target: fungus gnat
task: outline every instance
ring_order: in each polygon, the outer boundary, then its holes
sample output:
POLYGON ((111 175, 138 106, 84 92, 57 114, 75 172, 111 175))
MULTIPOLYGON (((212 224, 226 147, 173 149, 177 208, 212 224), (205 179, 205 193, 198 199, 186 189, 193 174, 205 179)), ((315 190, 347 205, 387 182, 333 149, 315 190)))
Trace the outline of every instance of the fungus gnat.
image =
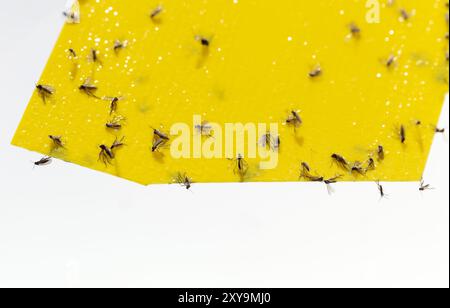
POLYGON ((50 157, 44 157, 40 159, 40 160, 33 163, 36 166, 43 166, 48 165, 52 162, 52 158, 50 157))
POLYGON ((110 115, 111 115, 117 111, 118 107, 119 100, 120 101, 124 99, 121 97, 103 97, 102 99, 106 101, 110 102, 110 115))
POLYGON ((91 49, 91 51, 90 51, 88 59, 92 62, 95 63, 99 63, 102 61, 100 61, 98 56, 99 52, 95 49, 91 49))
POLYGON ((381 197, 381 198, 385 198, 388 196, 385 193, 384 188, 380 183, 378 180, 376 183, 379 193, 381 197))
POLYGON ((168 143, 170 139, 168 135, 164 133, 159 130, 155 129, 153 129, 153 137, 152 152, 155 152, 168 143))
POLYGON ((356 173, 361 175, 365 175, 366 173, 366 169, 362 166, 361 162, 357 162, 359 161, 356 162, 355 161, 351 167, 351 171, 352 173, 356 173))
POLYGON ((49 138, 52 142, 54 146, 58 148, 63 148, 64 146, 64 142, 63 144, 62 137, 60 136, 50 135, 48 136, 49 138))
POLYGON ((420 184, 419 191, 423 192, 429 190, 433 190, 433 189, 430 184, 425 184, 424 180, 422 179, 420 182, 420 184))
POLYGON ((319 66, 310 71, 308 75, 310 76, 308 77, 314 78, 318 77, 322 75, 322 68, 319 66))
POLYGON ((361 33, 361 28, 354 23, 352 23, 349 25, 350 33, 353 37, 359 38, 359 37, 361 33))
POLYGON ((247 163, 242 155, 243 154, 238 154, 237 158, 230 160, 234 161, 235 165, 234 169, 234 173, 240 175, 240 177, 244 177, 247 174, 249 167, 248 163, 247 163))
POLYGON ((332 154, 331 158, 338 166, 345 170, 349 170, 349 164, 346 159, 342 156, 338 154, 334 153, 336 154, 332 154))
POLYGON ((123 126, 122 123, 125 119, 124 117, 120 116, 116 116, 108 122, 106 123, 106 127, 113 130, 120 130, 122 127, 123 126))
POLYGON ((406 9, 402 8, 401 10, 400 8, 400 14, 403 19, 404 20, 406 21, 410 19, 411 16, 410 13, 407 12, 406 9))
POLYGON ((445 128, 443 128, 435 127, 435 133, 444 134, 446 132, 445 128))
POLYGON ((195 128, 198 133, 202 136, 208 137, 212 137, 212 135, 213 127, 207 122, 202 122, 201 124, 195 125, 195 128))
POLYGON ((111 147, 110 148, 113 153, 114 153, 114 150, 122 147, 125 145, 123 141, 125 140, 125 137, 122 137, 120 140, 116 138, 111 147))
POLYGON ((98 89, 98 87, 91 83, 89 79, 87 79, 79 88, 79 90, 87 95, 95 98, 100 99, 95 93, 98 89))
POLYGON ((379 161, 383 161, 385 158, 385 151, 383 146, 381 145, 379 145, 377 149, 377 156, 379 161))
POLYGON ((295 127, 296 128, 300 126, 303 122, 298 112, 293 110, 290 114, 288 118, 286 119, 286 123, 295 127))
POLYGON ((367 166, 366 171, 375 170, 376 168, 375 160, 371 157, 370 157, 367 162, 367 166))
POLYGON ((73 48, 69 48, 68 51, 69 55, 74 59, 78 58, 77 57, 77 54, 73 48))
POLYGON ((281 140, 279 136, 272 136, 274 135, 270 132, 266 132, 260 139, 260 145, 263 147, 265 147, 273 151, 277 151, 280 147, 281 143, 281 140))
POLYGON ((185 172, 184 174, 180 173, 179 172, 174 181, 184 187, 188 190, 192 187, 193 182, 191 178, 190 179, 185 172))
POLYGON ((39 95, 43 101, 45 103, 48 98, 52 96, 55 92, 54 88, 53 87, 48 85, 39 84, 35 86, 37 90, 39 95))
POLYGON ((195 39, 199 42, 200 42, 201 45, 205 47, 209 47, 211 43, 210 39, 208 39, 202 36, 196 36, 195 39))
POLYGON ((121 50, 127 47, 128 45, 128 41, 125 40, 125 41, 116 40, 114 43, 113 49, 115 53, 117 53, 121 50))
POLYGON ((150 16, 151 19, 154 20, 160 15, 163 11, 164 10, 162 6, 159 6, 157 7, 151 11, 150 16))
POLYGON ((406 141, 406 130, 404 125, 401 125, 399 131, 399 137, 402 144, 404 144, 406 141))
POLYGON ((103 144, 99 146, 100 148, 99 159, 97 159, 105 164, 105 166, 111 164, 111 159, 112 161, 115 157, 113 151, 107 146, 103 144))

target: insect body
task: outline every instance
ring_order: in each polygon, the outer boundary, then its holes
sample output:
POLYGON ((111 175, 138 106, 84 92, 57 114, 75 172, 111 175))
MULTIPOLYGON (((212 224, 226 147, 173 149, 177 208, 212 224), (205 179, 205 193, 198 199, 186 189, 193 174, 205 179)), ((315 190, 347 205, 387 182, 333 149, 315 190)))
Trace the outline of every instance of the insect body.
POLYGON ((399 137, 402 144, 404 144, 406 141, 406 130, 404 125, 401 125, 400 128, 399 133, 399 137))
POLYGON ((153 129, 154 136, 153 137, 152 152, 155 152, 165 145, 170 141, 170 139, 168 135, 156 129, 153 129))
POLYGON ((44 166, 50 164, 52 162, 52 158, 50 157, 45 157, 43 158, 38 161, 34 162, 34 165, 37 166, 44 166))
POLYGON ((98 87, 91 83, 89 79, 87 79, 79 88, 79 90, 89 96, 99 99, 99 98, 95 93, 98 89, 98 87))
POLYGON ((423 192, 429 190, 433 190, 433 189, 430 184, 425 184, 424 180, 422 179, 420 183, 419 191, 423 192))
POLYGON ((331 158, 338 166, 345 170, 349 170, 349 164, 346 159, 342 156, 338 154, 334 153, 336 154, 332 154, 331 158))
POLYGON ((192 186, 193 182, 192 181, 186 174, 186 173, 183 174, 179 173, 175 179, 175 182, 186 188, 188 191, 192 186))
POLYGON ((293 110, 289 116, 286 121, 286 123, 295 127, 296 128, 300 126, 303 122, 298 112, 293 110))
POLYGON ((378 190, 380 194, 381 198, 384 198, 388 196, 385 193, 384 188, 380 183, 379 181, 376 182, 378 189, 378 190))
POLYGON ((318 77, 322 75, 322 71, 321 67, 316 67, 316 68, 309 72, 309 77, 313 78, 318 77))
POLYGON ((125 40, 125 41, 116 40, 114 43, 114 45, 113 49, 115 53, 117 53, 121 50, 127 47, 128 45, 128 41, 125 40))
POLYGON ((37 90, 39 95, 44 102, 45 103, 47 99, 53 95, 55 91, 53 87, 48 85, 37 84, 36 87, 37 90))
POLYGON ((62 139, 62 137, 60 136, 49 135, 50 140, 52 141, 54 146, 57 148, 63 148, 64 146, 62 139))
POLYGON ((377 149, 377 156, 379 161, 383 161, 385 158, 385 151, 383 146, 381 145, 379 145, 377 149))
POLYGON ((153 20, 155 20, 163 11, 164 10, 162 6, 159 6, 157 7, 153 10, 152 11, 150 14, 150 18, 153 20))

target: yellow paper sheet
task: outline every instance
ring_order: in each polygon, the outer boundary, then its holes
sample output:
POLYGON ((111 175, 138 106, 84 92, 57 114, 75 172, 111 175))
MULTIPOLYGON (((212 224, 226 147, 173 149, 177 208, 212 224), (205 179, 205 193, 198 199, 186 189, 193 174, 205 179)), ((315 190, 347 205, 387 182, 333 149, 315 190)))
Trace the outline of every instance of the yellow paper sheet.
POLYGON ((80 0, 80 23, 65 25, 38 84, 53 86, 55 92, 44 100, 35 90, 12 143, 24 148, 143 184, 170 183, 176 174, 185 173, 196 182, 277 181, 299 181, 301 162, 308 162, 312 173, 326 178, 341 175, 340 180, 360 181, 417 180, 421 177, 435 132, 435 127, 448 86, 448 47, 446 15, 448 11, 445 0, 372 1, 216 0, 132 0, 80 0), (260 158, 248 158, 243 154, 249 168, 244 177, 236 171, 236 161, 231 157, 174 159, 168 146, 152 153, 153 128, 168 132, 174 123, 192 124, 194 115, 200 115, 203 120, 224 125, 228 123, 278 123, 281 141, 277 168, 269 170, 259 169, 260 158), (89 96, 78 89, 88 79, 98 87, 97 97, 120 97, 115 115, 126 119, 121 130, 116 131, 105 128, 105 123, 111 120, 110 102, 89 96), (375 168, 362 175, 357 172, 347 172, 331 160, 332 153, 338 153, 353 165, 357 161, 364 163, 372 156, 375 160, 375 168), (100 144, 110 145, 123 137, 125 146, 117 150, 110 165, 99 161, 100 144), (303 122, 297 129, 285 123, 292 110, 298 111, 303 122), (64 147, 55 147, 48 135, 61 136, 64 147), (380 144, 385 148, 385 159, 379 162, 375 151, 380 144), (401 126, 405 127, 406 141, 400 142, 399 131, 401 126), (321 76, 311 78, 308 74, 320 66, 321 76), (114 51, 115 40, 125 43, 123 47, 114 51), (161 11, 153 20, 149 15, 159 7, 161 11), (92 49, 96 50, 97 61, 92 60, 92 49), (201 45, 201 37, 209 42, 209 46, 201 45), (352 25, 361 31, 351 34, 352 25))

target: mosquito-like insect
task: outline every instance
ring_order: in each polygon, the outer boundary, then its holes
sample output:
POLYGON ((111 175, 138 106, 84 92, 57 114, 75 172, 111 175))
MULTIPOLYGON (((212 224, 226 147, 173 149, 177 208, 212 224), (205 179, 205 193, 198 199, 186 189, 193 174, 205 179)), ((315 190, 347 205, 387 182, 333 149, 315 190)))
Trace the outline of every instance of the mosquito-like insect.
POLYGON ((111 115, 116 112, 117 112, 119 100, 120 101, 124 99, 121 97, 103 97, 102 99, 106 101, 110 102, 110 115, 111 115))
POLYGON ((322 75, 322 68, 319 66, 317 66, 317 67, 310 71, 308 75, 310 76, 308 77, 314 78, 318 77, 322 75))
POLYGON ((247 174, 249 167, 248 163, 247 163, 242 155, 243 154, 238 154, 237 158, 233 159, 229 159, 235 162, 234 173, 239 175, 241 178, 245 176, 247 174))
POLYGON ((323 181, 325 184, 327 188, 328 194, 330 195, 334 193, 334 188, 333 190, 332 184, 334 184, 338 182, 338 180, 343 176, 339 175, 337 175, 331 178, 327 179, 326 179, 323 181))
POLYGON ((435 127, 435 133, 444 134, 446 131, 446 129, 444 128, 435 127))
POLYGON ((281 143, 281 140, 279 136, 272 136, 274 135, 270 132, 266 132, 261 138, 260 141, 260 145, 263 147, 265 147, 273 151, 277 151, 280 147, 281 143))
POLYGON ((99 55, 99 51, 95 49, 91 49, 90 54, 89 52, 88 60, 94 63, 98 63, 101 64, 101 63, 100 59, 98 55, 99 55))
POLYGON ((100 99, 95 93, 98 89, 98 88, 96 85, 92 84, 90 80, 88 78, 79 88, 80 92, 81 91, 87 95, 95 98, 100 99))
POLYGON ((151 19, 154 20, 164 11, 164 8, 161 6, 159 6, 157 7, 151 11, 150 16, 151 19))
POLYGON ((64 142, 63 144, 62 137, 60 136, 50 135, 48 136, 49 138, 52 142, 54 146, 54 147, 59 148, 64 148, 64 142))
POLYGON ((382 198, 386 198, 387 196, 385 192, 384 188, 380 183, 378 180, 376 183, 379 193, 381 197, 382 198))
POLYGON ((52 158, 50 157, 44 157, 40 159, 40 160, 33 163, 36 166, 43 166, 48 165, 52 162, 52 158))
POLYGON ((324 177, 313 175, 309 172, 311 172, 311 169, 307 162, 302 162, 301 164, 300 177, 308 181, 313 182, 322 182, 324 181, 324 177))
POLYGON ((406 129, 404 125, 401 125, 399 131, 399 137, 402 144, 404 144, 406 141, 406 129))
POLYGON ((286 120, 286 123, 295 127, 296 128, 298 128, 303 122, 298 112, 293 110, 292 110, 289 116, 286 120))
POLYGON ((361 34, 361 28, 354 23, 349 24, 350 34, 354 37, 359 38, 361 34))
POLYGON ((334 153, 336 154, 332 154, 331 158, 338 166, 345 170, 349 170, 349 164, 346 159, 342 156, 338 154, 334 153))
POLYGON ((198 133, 202 136, 208 137, 212 137, 212 135, 213 127, 207 122, 202 122, 201 124, 195 125, 195 128, 198 133))
POLYGON ((383 146, 381 145, 379 145, 377 149, 377 156, 379 161, 383 161, 385 158, 385 151, 383 146))
POLYGON ((178 173, 174 181, 184 187, 188 190, 192 187, 193 182, 191 178, 186 175, 188 174, 184 173, 178 173))
POLYGON ((368 171, 375 170, 376 168, 375 160, 371 157, 367 160, 367 166, 366 171, 368 171))
POLYGON ((113 130, 120 130, 122 127, 123 126, 122 123, 125 119, 124 117, 120 116, 115 116, 115 117, 110 120, 110 121, 106 123, 106 127, 113 130))
POLYGON ((194 38, 199 42, 200 42, 201 45, 205 47, 209 47, 211 44, 211 40, 206 38, 202 36, 199 36, 199 35, 194 38))
POLYGON ((112 161, 115 157, 115 156, 112 150, 107 146, 103 144, 99 146, 100 148, 99 159, 97 159, 105 164, 105 166, 111 164, 111 159, 112 161))
POLYGON ((386 61, 386 65, 388 68, 393 66, 394 65, 396 61, 396 57, 394 55, 390 55, 386 61))
POLYGON ((75 50, 73 48, 69 48, 68 51, 69 55, 74 59, 78 58, 77 57, 77 54, 75 50))
POLYGON ((400 14, 403 19, 404 20, 406 21, 410 19, 411 16, 410 13, 407 12, 406 9, 402 8, 401 10, 400 8, 400 14))
POLYGON ((120 140, 116 138, 111 147, 110 146, 110 150, 114 153, 114 149, 115 150, 124 146, 125 145, 123 141, 125 140, 125 137, 122 137, 120 140))
POLYGON ((168 143, 170 139, 168 135, 164 133, 159 130, 155 129, 153 129, 153 133, 154 135, 153 137, 152 152, 155 152, 168 143))
POLYGON ((433 190, 433 189, 430 184, 425 184, 425 181, 422 179, 420 182, 420 184, 419 191, 423 192, 429 190, 433 190))
POLYGON ((48 85, 39 84, 35 86, 37 90, 39 95, 43 101, 45 104, 47 100, 47 99, 51 97, 55 92, 54 88, 53 87, 48 85))
POLYGON ((128 41, 125 40, 125 41, 116 40, 114 43, 113 49, 115 53, 117 53, 121 50, 126 48, 128 45, 128 41))
POLYGON ((351 172, 361 174, 359 175, 364 175, 366 174, 366 170, 363 166, 361 162, 355 161, 351 167, 351 172))
POLYGON ((74 1, 73 5, 63 12, 63 16, 65 17, 66 23, 73 24, 78 24, 80 21, 80 7, 78 1, 74 1))

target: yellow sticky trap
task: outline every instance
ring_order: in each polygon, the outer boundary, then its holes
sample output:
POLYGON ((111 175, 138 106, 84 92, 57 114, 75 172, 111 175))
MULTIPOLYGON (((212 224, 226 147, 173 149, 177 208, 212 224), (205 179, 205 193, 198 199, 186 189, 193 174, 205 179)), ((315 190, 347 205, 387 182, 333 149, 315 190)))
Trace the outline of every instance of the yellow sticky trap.
MULTIPOLYGON (((308 162, 310 174, 328 178, 341 175, 340 180, 419 180, 422 174, 448 84, 446 0, 363 1, 359 0, 344 1, 176 0, 157 1, 79 0, 81 14, 80 24, 66 24, 39 83, 54 89, 53 93, 35 91, 13 141, 15 145, 143 184, 168 183, 179 173, 188 175, 195 182, 276 181, 298 181, 302 162, 308 162), (168 134, 175 123, 187 123, 193 141, 199 133, 192 121, 196 115, 223 128, 226 123, 278 124, 281 143, 277 168, 260 170, 261 157, 249 158, 247 153, 225 153, 225 140, 221 157, 209 159, 195 156, 193 144, 190 150, 191 158, 176 159, 167 144, 153 153, 154 138, 153 127, 168 134), (109 148, 124 137, 124 146, 114 149, 113 158, 99 148, 101 144, 109 148), (332 153, 342 155, 348 163, 346 170, 331 160, 332 153), (297 111, 303 122, 294 128, 291 111, 297 111), (240 172, 238 154, 243 154, 246 172, 240 172), (60 137, 64 146, 58 146, 48 135, 60 137), (384 147, 384 160, 378 158, 377 151, 379 145, 384 147), (79 90, 82 84, 97 87, 86 91, 79 90), (116 123, 121 129, 106 128, 106 123, 116 123), (370 157, 374 159, 374 167, 367 170, 370 157), (401 126, 405 132, 405 142, 401 142, 401 126)), ((259 144, 260 135, 245 140, 245 146, 259 144)), ((215 132, 213 137, 203 136, 202 141, 221 141, 215 132)), ((170 135, 171 142, 178 136, 170 135)))

